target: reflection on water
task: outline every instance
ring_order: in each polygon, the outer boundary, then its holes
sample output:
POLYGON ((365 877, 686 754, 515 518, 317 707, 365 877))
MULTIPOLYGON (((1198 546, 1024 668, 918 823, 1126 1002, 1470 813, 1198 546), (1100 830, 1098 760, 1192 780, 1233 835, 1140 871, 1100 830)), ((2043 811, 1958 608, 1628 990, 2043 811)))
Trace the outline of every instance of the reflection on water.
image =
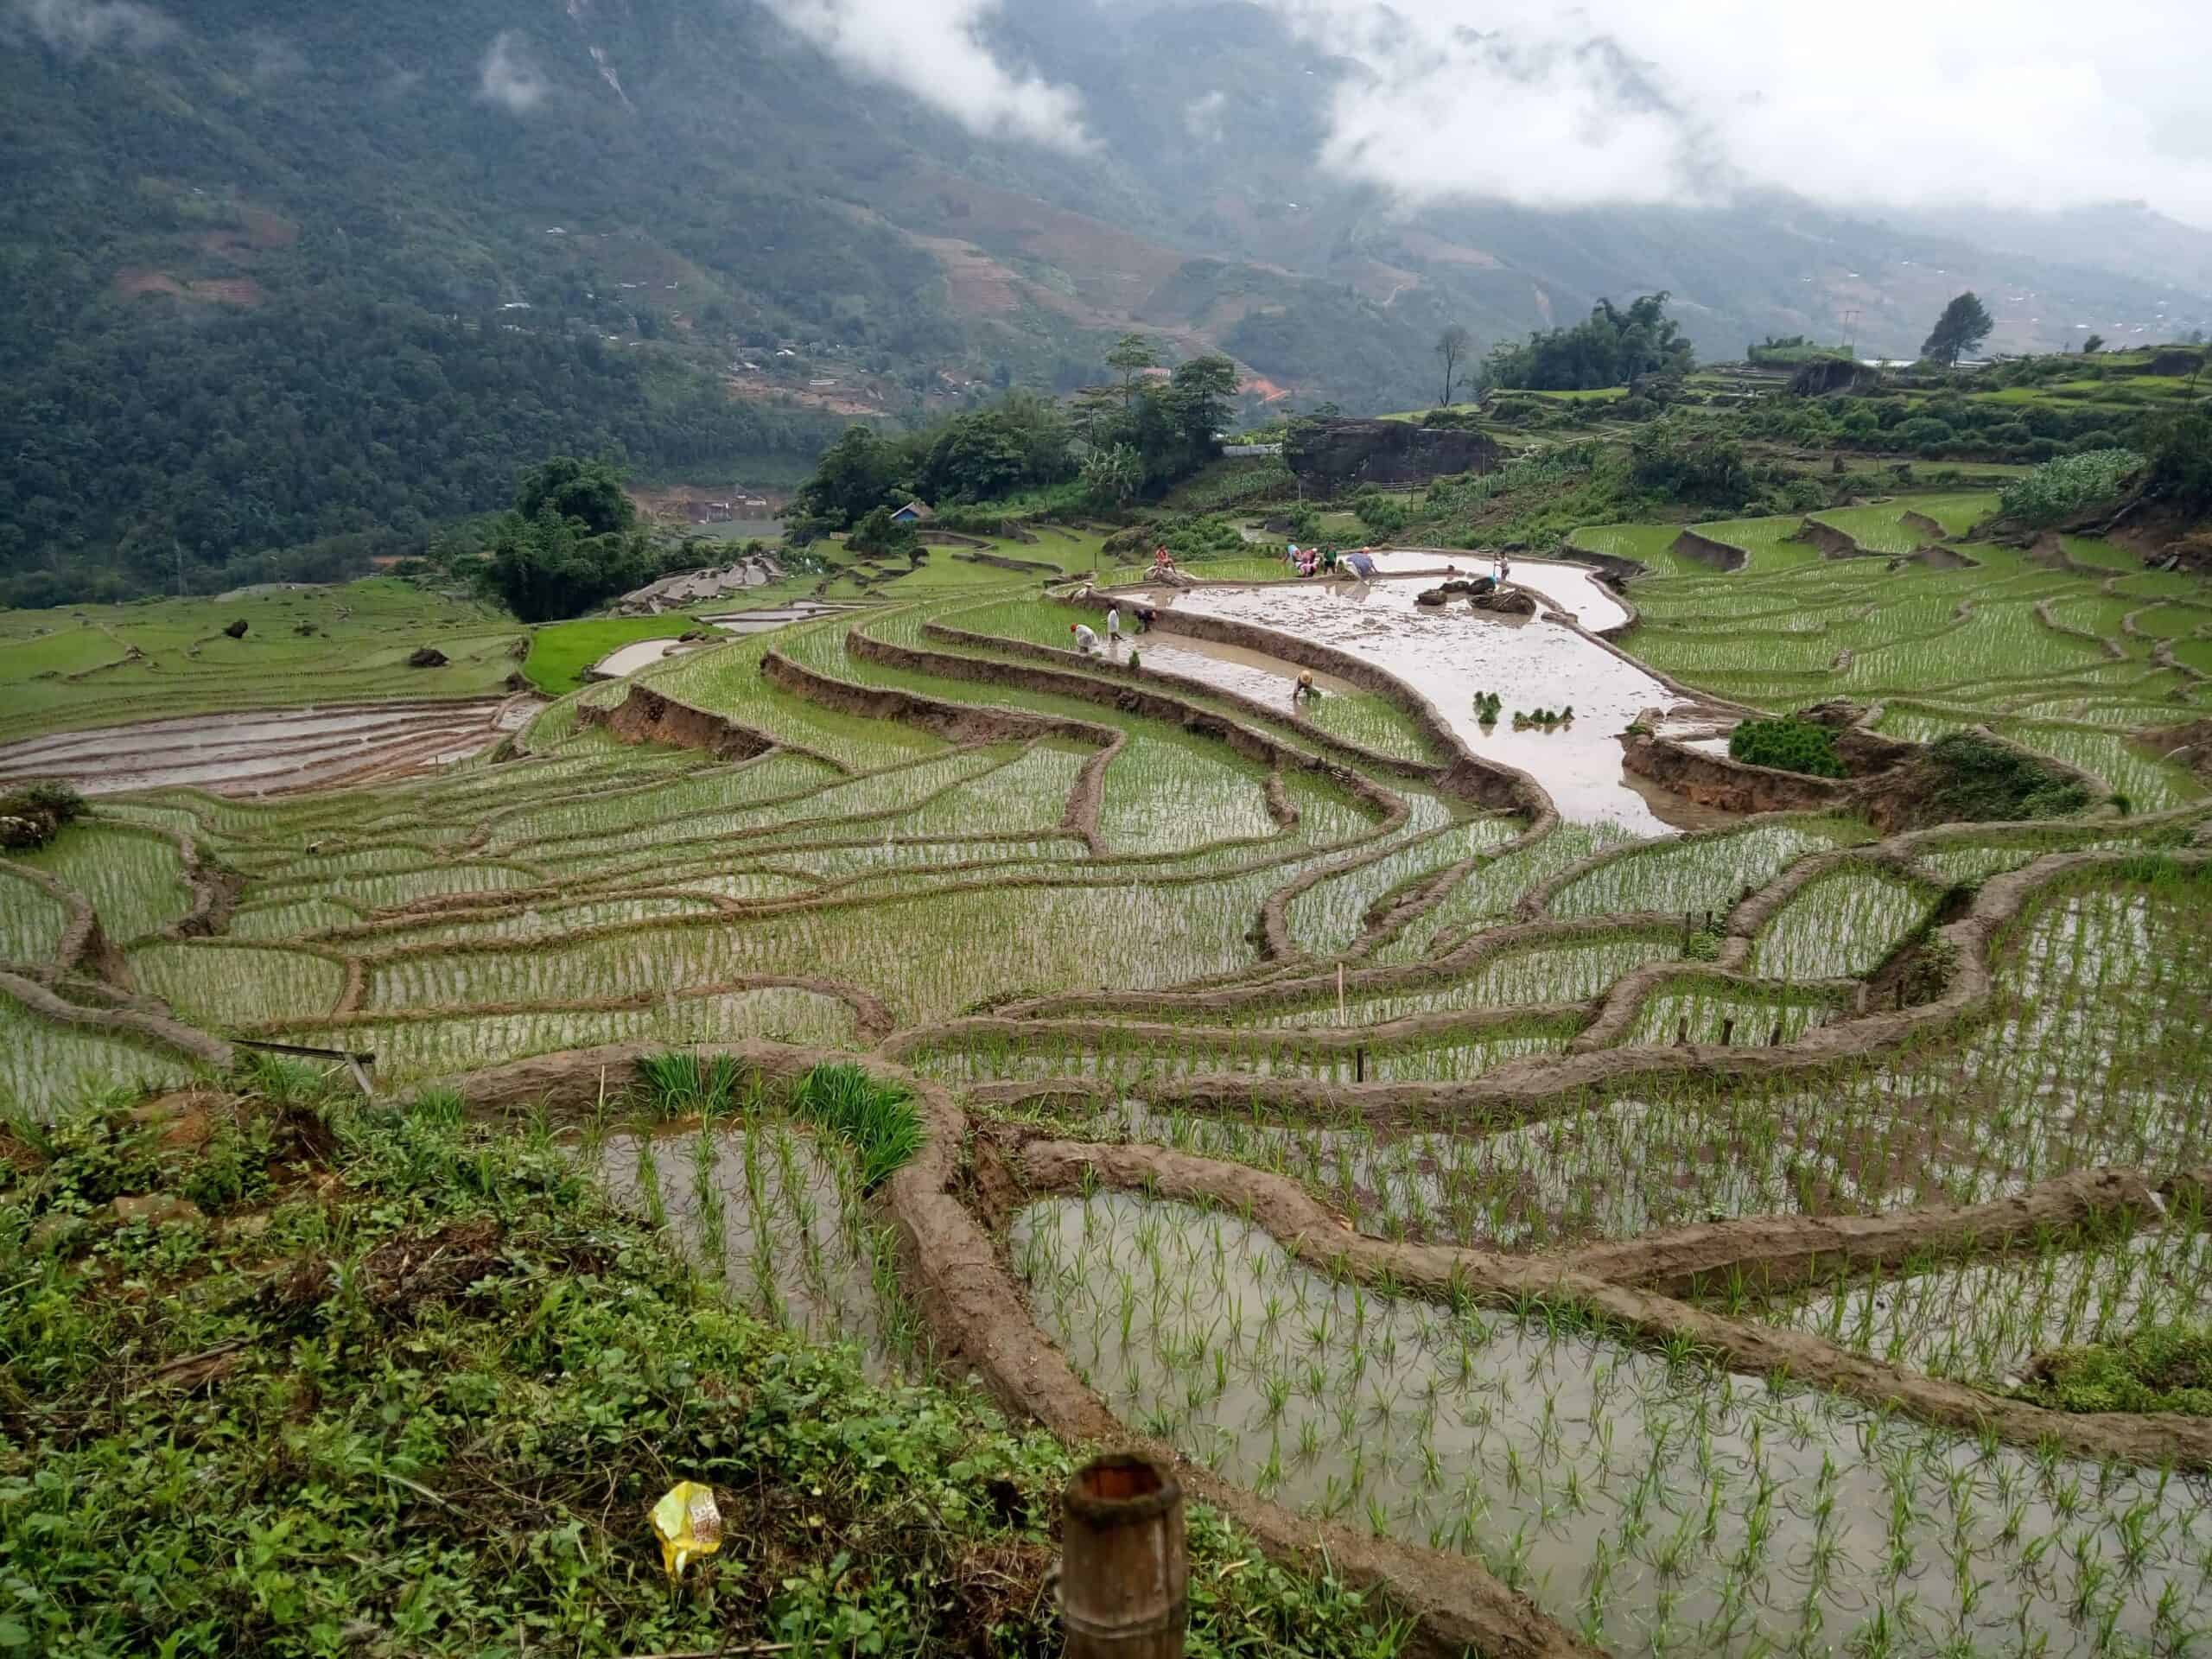
POLYGON ((1173 595, 1173 608, 1265 626, 1315 640, 1374 662, 1429 698, 1473 753, 1528 771, 1548 793, 1564 817, 1586 822, 1611 819, 1638 836, 1665 836, 1677 828, 1624 772, 1618 738, 1643 710, 1676 703, 1675 695, 1644 670, 1557 623, 1496 619, 1459 602, 1432 609, 1414 604, 1427 582, 1408 582, 1301 583, 1294 586, 1204 588, 1173 595), (1572 708, 1574 719, 1548 729, 1514 730, 1513 714, 1572 708), (1473 699, 1481 691, 1496 692, 1503 702, 1501 718, 1487 728, 1478 721, 1473 699))

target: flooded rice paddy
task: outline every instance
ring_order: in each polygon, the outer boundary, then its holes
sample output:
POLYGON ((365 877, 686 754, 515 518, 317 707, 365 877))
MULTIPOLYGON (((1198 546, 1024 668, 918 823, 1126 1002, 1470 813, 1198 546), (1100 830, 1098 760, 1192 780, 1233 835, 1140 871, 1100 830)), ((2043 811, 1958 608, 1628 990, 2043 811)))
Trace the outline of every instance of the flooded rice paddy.
MULTIPOLYGON (((1884 705, 1884 729, 1928 738, 1977 725, 2100 773, 2089 817, 1888 840, 1849 812, 1717 822, 1623 772, 1619 734, 1647 709, 1712 750, 1726 718, 1565 623, 1413 603, 1434 578, 1199 587, 1160 602, 1326 644, 1389 671, 1431 702, 1470 753, 1527 771, 1560 807, 1560 823, 1453 795, 1457 750, 1387 693, 1323 674, 1308 707, 1287 657, 1157 632, 1134 642, 1146 670, 1067 651, 1088 596, 1026 580, 831 615, 739 616, 748 631, 633 671, 712 747, 625 741, 623 683, 563 700, 493 752, 478 739, 529 715, 519 702, 333 709, 137 728, 91 817, 31 857, 0 860, 0 1104, 39 1118, 99 1089, 167 1088, 202 1073, 168 1027, 375 1053, 378 1092, 402 1109, 421 1085, 565 1050, 780 1043, 905 1066, 987 1130, 1154 1144, 1289 1177, 1366 1237, 1513 1251, 1570 1251, 1709 1221, 1871 1216, 2004 1198, 2081 1171, 2139 1171, 2155 1183, 2212 1163, 2212 884, 2200 859, 2212 802, 2159 731, 2212 706, 2124 617, 2189 645, 2194 578, 1975 546, 1974 564, 1825 557, 1794 518, 1707 526, 1739 559, 1676 556, 1677 526, 1598 527, 1585 542, 1651 564, 1626 606, 1575 565, 1518 561, 1514 581, 1682 683, 1777 711, 1840 692, 1884 705), (1989 993, 1939 1020, 1920 1007, 1946 982, 1937 931, 2040 859, 2085 851, 2101 861, 2041 870, 1986 945, 1989 993)), ((1235 1216, 1104 1192, 991 1205, 1037 1319, 1122 1420, 1294 1508, 1483 1563, 1583 1640, 1620 1654, 2179 1655, 2208 1640, 2212 1529, 2202 1475, 2085 1463, 1873 1410, 1783 1377, 1732 1376, 1681 1344, 1624 1341, 1569 1306, 1457 1307, 1333 1281, 1235 1216)), ((620 1205, 654 1223, 736 1303, 814 1339, 854 1341, 887 1376, 928 1346, 847 1148, 761 1111, 666 1125, 592 1113, 573 1141, 620 1205)), ((2052 1348, 2202 1315, 2212 1274, 2199 1217, 2178 1198, 2143 1230, 2067 1233, 1827 1279, 1769 1299, 1701 1289, 1708 1313, 2000 1393, 2052 1348)), ((1827 522, 1870 552, 1923 547, 1928 530, 1883 502, 1827 522)), ((100 766, 110 736, 82 733, 8 751, 15 766, 100 766)))
POLYGON ((1784 1382, 1713 1372, 1694 1359, 1628 1348, 1585 1327, 1569 1309, 1458 1310, 1330 1281, 1232 1215, 1110 1193, 1034 1205, 1015 1222, 1012 1249, 1038 1318, 1119 1414, 1243 1485, 1349 1525, 1475 1558, 1591 1643, 1626 1654, 2041 1652, 2075 1656, 2175 1642, 2194 1626, 2212 1590, 2212 1487, 2201 1478, 2104 1467, 1965 1439, 1784 1382))
POLYGON ((1175 596, 1174 608, 1262 626, 1345 651, 1390 672, 1432 702, 1470 752, 1530 773, 1570 819, 1613 822, 1640 836, 1666 835, 1674 828, 1623 773, 1619 738, 1643 711, 1670 707, 1682 700, 1644 671, 1573 631, 1542 619, 1498 619, 1458 603, 1431 608, 1414 602, 1427 583, 1414 580, 1200 589, 1175 596), (1573 717, 1548 728, 1515 728, 1515 715, 1572 710, 1573 717), (1485 690, 1497 693, 1504 704, 1499 719, 1486 724, 1478 716, 1475 697, 1485 690))

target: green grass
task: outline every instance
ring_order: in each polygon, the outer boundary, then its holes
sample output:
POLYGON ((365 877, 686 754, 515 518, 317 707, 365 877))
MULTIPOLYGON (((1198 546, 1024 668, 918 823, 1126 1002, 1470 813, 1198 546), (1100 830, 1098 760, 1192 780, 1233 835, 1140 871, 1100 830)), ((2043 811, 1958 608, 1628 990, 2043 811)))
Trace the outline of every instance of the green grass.
POLYGON ((587 671, 615 649, 645 640, 673 639, 703 626, 690 616, 670 613, 652 617, 588 619, 540 626, 531 632, 531 650, 522 671, 537 690, 550 696, 559 696, 583 686, 587 671))
MULTIPOLYGON (((684 1264, 651 1227, 616 1213, 579 1161, 549 1134, 470 1127, 448 1097, 394 1111, 321 1098, 301 1072, 264 1067, 196 1152, 174 1148, 114 1106, 75 1110, 0 1169, 0 1331, 16 1425, 0 1454, 0 1648, 93 1658, 344 1652, 343 1630, 378 1630, 379 1647, 433 1659, 786 1649, 798 1653, 1042 1652, 1058 1642, 1046 1571, 1070 1454, 1043 1434, 1014 1432, 967 1393, 867 1382, 853 1350, 807 1344, 739 1309, 739 1291, 684 1264), (727 1520, 722 1547, 671 1588, 644 1516, 678 1478, 714 1487, 727 1520), (152 1192, 190 1201, 210 1219, 120 1226, 106 1206, 115 1196, 152 1192)), ((1404 1635, 1342 1584, 1265 1567, 1251 1542, 1203 1506, 1190 1514, 1193 1656, 1255 1651, 1388 1659, 1404 1635)))

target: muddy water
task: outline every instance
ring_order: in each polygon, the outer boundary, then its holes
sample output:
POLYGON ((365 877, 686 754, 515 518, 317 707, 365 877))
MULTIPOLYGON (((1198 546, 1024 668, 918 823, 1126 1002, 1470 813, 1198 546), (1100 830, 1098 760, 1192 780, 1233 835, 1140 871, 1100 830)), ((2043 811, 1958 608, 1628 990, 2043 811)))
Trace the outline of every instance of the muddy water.
POLYGON ((2209 1600, 2206 1484, 2067 1462, 1936 1431, 1808 1389, 1775 1386, 1488 1310, 1466 1313, 1330 1282, 1230 1216, 1103 1193, 1035 1205, 1017 1218, 1011 1244, 1038 1318, 1117 1413, 1242 1484, 1288 1503, 1421 1544, 1474 1554, 1597 1646, 1621 1654, 2050 1654, 2171 1650, 2180 1618, 2195 1624, 2209 1600))
POLYGON ((795 623, 853 607, 800 601, 785 607, 767 607, 745 612, 703 615, 701 620, 726 632, 744 636, 775 631, 795 623))
POLYGON ((594 1149, 586 1147, 618 1205, 664 1229, 679 1247, 721 1282, 733 1300, 770 1321, 802 1332, 817 1342, 850 1342, 860 1346, 871 1375, 881 1379, 893 1370, 874 1275, 879 1234, 868 1220, 846 1164, 795 1127, 754 1120, 608 1135, 594 1149))
POLYGON ((524 718, 537 706, 512 698, 424 704, 359 705, 182 717, 49 735, 0 748, 0 778, 35 775, 62 777, 89 793, 188 785, 238 796, 296 789, 358 775, 396 776, 444 765, 474 754, 511 728, 518 707, 524 718))
MULTIPOLYGON (((1536 594, 1595 632, 1628 622, 1629 612, 1588 567, 1563 562, 1520 559, 1511 558, 1508 585, 1536 594)), ((1452 552, 1431 550, 1402 550, 1371 554, 1379 572, 1387 576, 1421 575, 1440 576, 1450 566, 1466 577, 1494 575, 1496 559, 1478 552, 1452 552)))
POLYGON ((1622 769, 1619 736, 1643 710, 1680 701, 1649 673, 1563 626, 1543 620, 1501 620, 1459 604, 1429 610, 1414 603, 1427 582, 1414 581, 1199 589, 1174 595, 1173 608, 1275 627, 1360 656, 1395 675, 1429 698, 1473 753, 1526 770, 1548 791, 1563 816, 1582 821, 1614 820, 1637 836, 1664 836, 1695 822, 1695 814, 1675 812, 1634 785, 1622 769), (1513 729, 1513 713, 1573 706, 1574 719, 1550 729, 1513 729), (1478 721, 1473 697, 1483 690, 1497 692, 1503 700, 1503 717, 1488 728, 1478 721))
POLYGON ((620 648, 595 664, 591 671, 593 677, 605 678, 621 678, 667 657, 691 648, 678 638, 638 641, 620 648))
MULTIPOLYGON (((1235 645, 1165 634, 1142 636, 1136 645, 1145 666, 1154 671, 1181 675, 1224 690, 1243 694, 1290 712, 1294 707, 1290 698, 1302 669, 1286 660, 1235 645)), ((1333 676, 1316 672, 1313 682, 1325 696, 1357 695, 1357 688, 1333 676)))

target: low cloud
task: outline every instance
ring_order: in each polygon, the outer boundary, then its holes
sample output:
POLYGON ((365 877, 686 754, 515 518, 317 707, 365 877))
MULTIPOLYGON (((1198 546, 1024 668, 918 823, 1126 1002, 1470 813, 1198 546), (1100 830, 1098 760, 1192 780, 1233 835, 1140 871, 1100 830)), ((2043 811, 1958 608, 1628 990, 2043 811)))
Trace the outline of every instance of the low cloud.
POLYGON ((1073 90, 1006 67, 996 57, 982 32, 984 22, 996 8, 997 0, 766 0, 781 19, 855 73, 900 87, 980 134, 1021 137, 1058 149, 1088 149, 1079 98, 1073 90))
POLYGON ((47 45, 79 55, 112 49, 128 52, 146 52, 164 44, 181 32, 180 26, 165 14, 133 0, 16 0, 15 10, 47 45))
POLYGON ((516 115, 526 114, 543 103, 550 92, 550 85, 531 60, 518 33, 506 29, 494 37, 481 63, 479 97, 516 115))
POLYGON ((308 60, 297 48, 278 36, 257 32, 248 39, 247 75, 257 86, 266 86, 298 77, 308 68, 308 60))
POLYGON ((2212 226, 2212 137, 2201 117, 2204 85, 2212 84, 2212 39, 2196 0, 2114 0, 2091 16, 2054 0, 1864 0, 1847 12, 1774 7, 1769 0, 1586 0, 1568 7, 1529 0, 1267 0, 1308 41, 1352 65, 1333 95, 1322 161, 1335 172, 1415 198, 1494 197, 1540 206, 1706 201, 1743 189, 1782 188, 1842 206, 1940 206, 1967 200, 2049 207, 2126 197, 2212 226))
POLYGON ((1184 111, 1184 122, 1186 131, 1193 137, 1205 143, 1218 143, 1224 135, 1224 122, 1227 102, 1225 92, 1217 90, 1192 101, 1184 111))

